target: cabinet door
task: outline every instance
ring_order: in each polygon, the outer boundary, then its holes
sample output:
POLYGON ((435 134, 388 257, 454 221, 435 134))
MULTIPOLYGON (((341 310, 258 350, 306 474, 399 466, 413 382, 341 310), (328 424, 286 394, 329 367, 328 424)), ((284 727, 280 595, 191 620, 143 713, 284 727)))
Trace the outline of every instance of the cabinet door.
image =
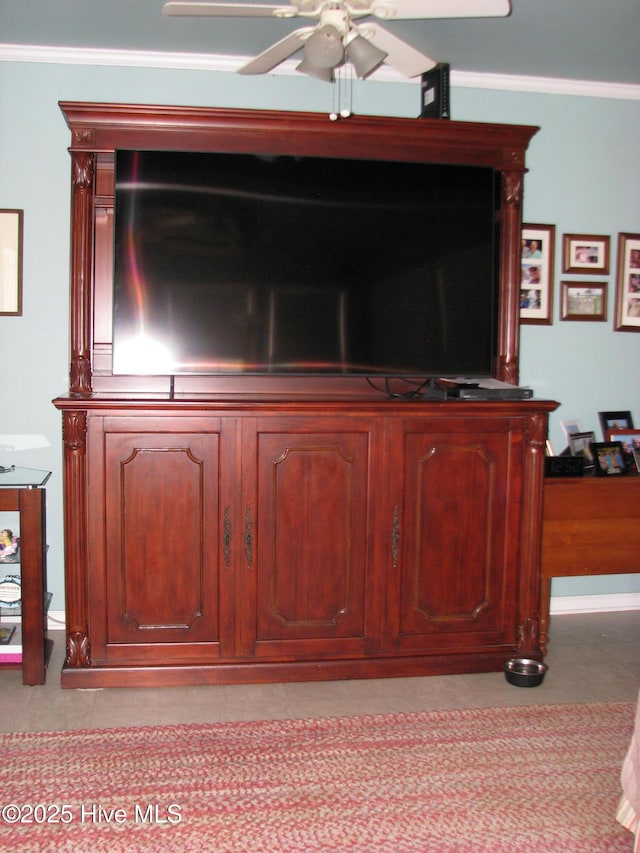
POLYGON ((515 472, 520 459, 521 435, 511 430, 509 420, 459 418, 440 422, 405 421, 401 436, 397 437, 403 473, 402 492, 397 491, 394 511, 398 542, 395 567, 396 591, 393 632, 396 646, 403 649, 464 650, 514 641, 521 478, 515 472))
POLYGON ((219 423, 199 419, 162 419, 155 432, 153 419, 115 418, 105 420, 103 432, 98 422, 92 425, 94 451, 103 455, 104 465, 94 467, 94 481, 90 484, 92 559, 98 570, 90 579, 93 610, 92 640, 93 658, 104 656, 112 661, 201 662, 220 655, 222 639, 219 628, 219 546, 218 525, 219 423))
POLYGON ((368 529, 372 487, 371 462, 377 440, 377 429, 365 419, 299 417, 295 419, 259 419, 255 436, 255 458, 257 462, 254 492, 259 510, 255 522, 255 551, 247 573, 255 573, 256 605, 251 654, 274 658, 346 656, 362 653, 372 630, 370 619, 374 609, 374 594, 369 591, 376 536, 368 529))

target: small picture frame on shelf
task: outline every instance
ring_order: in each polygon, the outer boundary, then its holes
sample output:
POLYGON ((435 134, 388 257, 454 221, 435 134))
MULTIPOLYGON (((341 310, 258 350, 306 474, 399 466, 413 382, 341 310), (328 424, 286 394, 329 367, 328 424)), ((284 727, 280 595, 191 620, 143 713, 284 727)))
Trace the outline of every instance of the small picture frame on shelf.
POLYGON ((615 331, 640 331, 640 234, 620 233, 618 237, 616 288, 615 331))
POLYGON ((627 469, 625 465, 623 453, 622 443, 618 441, 613 441, 609 442, 596 442, 592 443, 591 448, 595 462, 595 472, 597 476, 619 476, 627 473, 627 469))
POLYGON ((561 420, 560 425, 564 433, 568 445, 570 435, 584 431, 580 420, 572 420, 569 419, 565 420, 561 420))
POLYGON ((609 411, 605 412, 598 412, 603 437, 606 442, 608 434, 611 430, 623 431, 621 430, 634 430, 634 425, 633 418, 630 411, 609 411))
POLYGON ((526 324, 550 325, 552 321, 553 291, 554 278, 553 273, 553 264, 555 249, 555 225, 525 224, 522 228, 521 251, 520 316, 520 323, 526 324))
POLYGON ((585 468, 592 468, 596 462, 591 448, 595 440, 595 433, 592 431, 583 432, 570 434, 568 438, 571 456, 583 456, 585 468))
POLYGON ((606 441, 618 441, 622 444, 625 463, 628 470, 633 471, 637 471, 636 460, 635 454, 640 454, 640 429, 614 429, 607 430, 606 441))
POLYGON ((563 234, 563 273, 591 274, 608 274, 610 262, 610 236, 603 235, 563 234))
POLYGON ((607 283, 601 283, 561 281, 561 320, 566 321, 605 321, 607 310, 607 283))

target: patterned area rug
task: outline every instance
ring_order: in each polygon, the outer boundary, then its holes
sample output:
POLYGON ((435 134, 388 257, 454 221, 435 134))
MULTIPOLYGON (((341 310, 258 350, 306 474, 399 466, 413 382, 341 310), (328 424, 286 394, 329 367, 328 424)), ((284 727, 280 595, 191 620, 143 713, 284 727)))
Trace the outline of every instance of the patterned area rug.
POLYGON ((295 720, 1 735, 0 851, 116 853, 120 851, 231 853, 496 853, 584 853, 612 853, 632 850, 632 836, 615 821, 621 765, 631 738, 635 706, 632 702, 507 708, 295 720))

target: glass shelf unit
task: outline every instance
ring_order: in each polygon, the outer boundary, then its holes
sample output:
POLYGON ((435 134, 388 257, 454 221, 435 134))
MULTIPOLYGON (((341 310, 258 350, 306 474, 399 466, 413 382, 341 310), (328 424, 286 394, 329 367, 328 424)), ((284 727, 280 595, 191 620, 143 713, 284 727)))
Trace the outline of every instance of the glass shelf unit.
POLYGON ((45 683, 47 661, 51 646, 46 637, 46 613, 48 597, 46 590, 46 492, 43 487, 50 477, 51 472, 14 466, 2 466, 0 473, 0 529, 4 528, 2 513, 19 514, 19 561, 0 562, 0 573, 2 577, 20 574, 21 590, 21 659, 4 663, 0 655, 0 668, 22 668, 24 684, 33 685, 45 683))

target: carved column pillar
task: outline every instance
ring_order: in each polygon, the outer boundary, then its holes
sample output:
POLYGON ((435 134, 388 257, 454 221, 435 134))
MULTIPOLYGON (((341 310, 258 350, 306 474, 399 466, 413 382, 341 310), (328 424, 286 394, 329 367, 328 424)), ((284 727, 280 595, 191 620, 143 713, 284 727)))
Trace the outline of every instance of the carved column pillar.
POLYGON ((545 445, 547 432, 547 414, 536 414, 526 420, 523 477, 523 504, 521 538, 520 612, 517 643, 518 649, 524 656, 540 654, 540 567, 545 445))
POLYGON ((87 547, 87 516, 86 441, 87 416, 85 411, 71 410, 63 412, 65 512, 65 603, 67 632, 66 667, 90 666, 90 643, 88 633, 87 547))
POLYGON ((95 155, 89 152, 72 150, 72 198, 71 221, 72 236, 71 273, 71 358, 69 391, 72 395, 89 396, 92 391, 91 362, 91 320, 92 290, 93 228, 93 205, 95 162, 95 155))
POLYGON ((510 156, 510 164, 502 171, 501 240, 501 256, 500 260, 502 301, 501 306, 502 315, 499 325, 501 362, 498 366, 498 379, 518 385, 519 331, 519 294, 521 278, 521 239, 524 157, 514 151, 510 156))

